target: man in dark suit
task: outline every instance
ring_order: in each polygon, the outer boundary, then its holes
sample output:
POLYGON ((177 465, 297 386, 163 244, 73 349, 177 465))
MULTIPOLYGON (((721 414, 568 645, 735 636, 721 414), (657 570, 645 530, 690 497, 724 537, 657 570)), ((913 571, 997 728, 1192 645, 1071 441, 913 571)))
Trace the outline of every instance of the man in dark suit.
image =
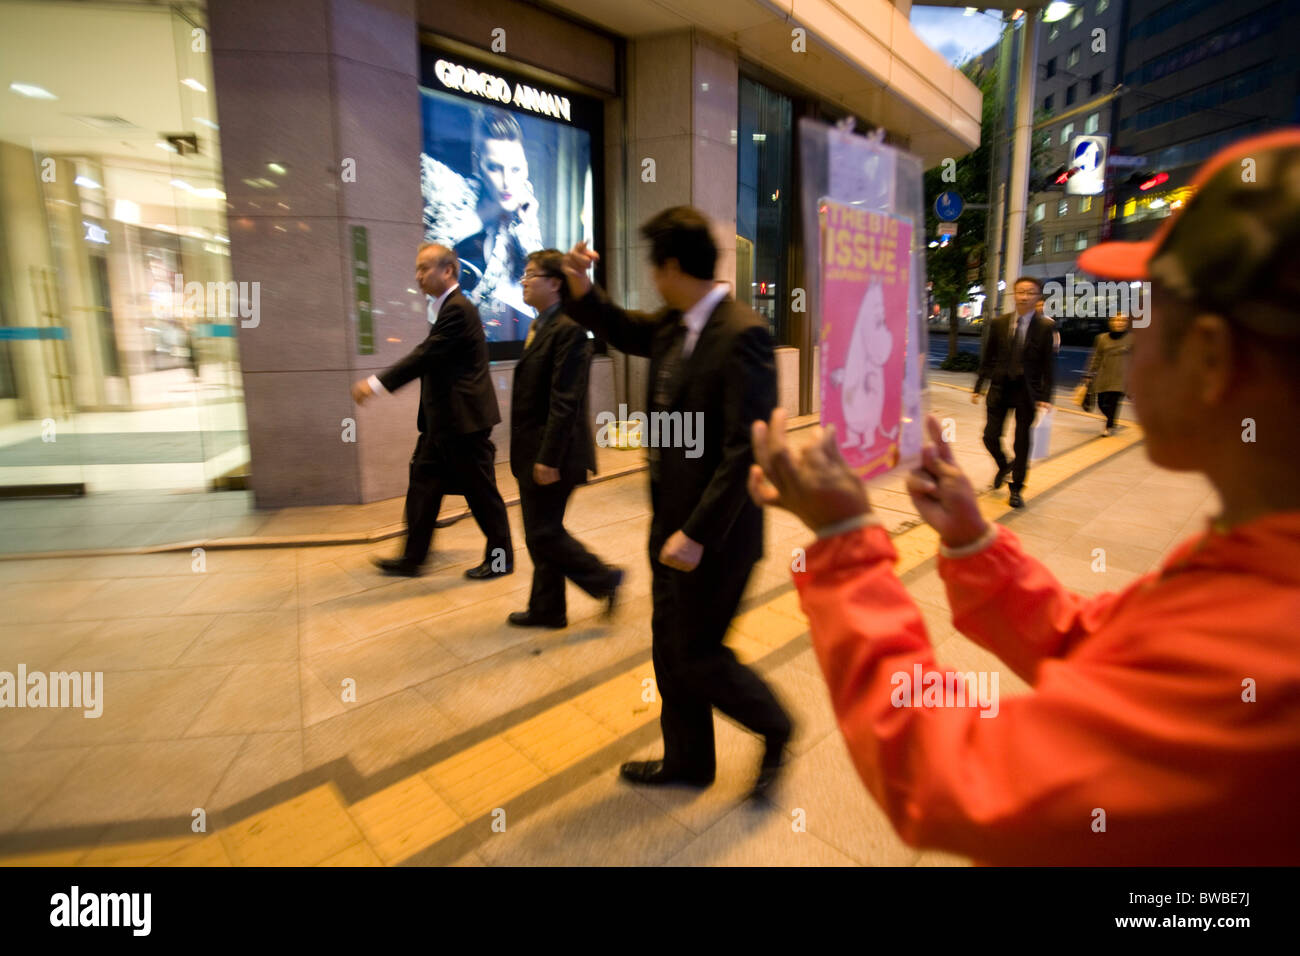
POLYGON ((1010 503, 1013 508, 1024 507, 1021 492, 1027 475, 1030 447, 1030 431, 1037 412, 1051 408, 1054 380, 1054 341, 1055 323, 1037 308, 1042 295, 1042 284, 1037 278, 1023 276, 1014 283, 1015 310, 993 319, 986 330, 976 382, 971 401, 977 404, 985 381, 990 384, 987 400, 987 418, 983 441, 998 467, 992 487, 999 488, 1010 473, 1010 503), (1009 463, 1002 448, 1002 435, 1007 414, 1015 410, 1014 461, 1009 463))
POLYGON ((418 378, 421 390, 417 423, 420 434, 411 461, 406 506, 407 538, 402 557, 374 561, 385 574, 417 576, 428 553, 441 501, 445 494, 463 494, 487 541, 483 563, 465 573, 474 580, 496 577, 513 572, 513 551, 506 509, 495 483, 495 450, 489 432, 501 420, 490 371, 485 337, 477 310, 458 290, 459 263, 451 248, 426 242, 418 252, 416 276, 420 289, 435 299, 429 313, 432 327, 423 342, 388 370, 355 383, 351 392, 359 405, 374 394, 387 394, 418 378))
POLYGON ((624 572, 606 565, 566 531, 562 524, 567 502, 576 484, 586 484, 588 471, 596 471, 595 447, 589 422, 588 385, 592 349, 587 332, 562 311, 567 290, 560 251, 548 248, 528 255, 522 282, 525 303, 537 310, 514 373, 511 412, 511 469, 518 481, 527 548, 535 568, 527 611, 510 613, 507 621, 516 626, 566 627, 565 578, 570 579, 590 595, 605 600, 611 613, 624 572))
POLYGON ((652 277, 668 308, 654 314, 624 311, 589 281, 587 270, 598 256, 580 242, 564 259, 572 300, 568 314, 624 352, 649 357, 650 481, 653 514, 649 545, 653 582, 652 649, 661 707, 664 759, 623 764, 621 775, 639 784, 687 783, 706 787, 715 777, 713 706, 765 738, 765 751, 754 793, 763 796, 775 780, 792 726, 787 714, 761 679, 738 661, 722 641, 763 545, 763 515, 747 494, 748 471, 753 461, 749 428, 777 405, 773 347, 764 320, 727 296, 727 286, 713 284, 717 253, 706 218, 691 207, 677 207, 658 214, 641 228, 651 245, 652 277))

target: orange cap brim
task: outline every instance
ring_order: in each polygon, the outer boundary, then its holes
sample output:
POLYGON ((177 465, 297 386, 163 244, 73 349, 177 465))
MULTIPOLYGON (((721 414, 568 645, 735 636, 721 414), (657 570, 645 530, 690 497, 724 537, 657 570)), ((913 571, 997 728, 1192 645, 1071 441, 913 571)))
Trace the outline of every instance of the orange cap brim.
POLYGON ((1149 278, 1148 267, 1160 239, 1138 242, 1110 242, 1091 247, 1080 254, 1077 261, 1078 268, 1099 278, 1140 280, 1149 278))

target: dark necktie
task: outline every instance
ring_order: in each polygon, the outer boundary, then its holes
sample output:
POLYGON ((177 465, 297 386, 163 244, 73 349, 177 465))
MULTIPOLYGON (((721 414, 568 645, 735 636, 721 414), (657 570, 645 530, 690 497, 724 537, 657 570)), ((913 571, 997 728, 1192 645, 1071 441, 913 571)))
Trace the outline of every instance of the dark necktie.
POLYGON ((1022 322, 1026 327, 1033 317, 1023 317, 1016 315, 1016 322, 1012 332, 1013 336, 1010 373, 1012 377, 1019 377, 1023 375, 1023 344, 1027 337, 1027 326, 1023 337, 1021 331, 1022 322))
MULTIPOLYGON (((683 359, 684 344, 687 330, 679 320, 672 342, 660 361, 656 373, 651 404, 651 412, 668 409, 677 391, 685 363, 683 359)), ((652 483, 658 483, 660 476, 660 449, 653 445, 646 448, 651 479, 652 483)), ((642 435, 643 448, 649 439, 649 435, 642 435)))
POLYGON ((667 409, 671 403, 680 383, 684 365, 683 351, 687 330, 684 324, 679 321, 671 345, 661 360, 657 371, 653 401, 654 406, 659 409, 667 409))

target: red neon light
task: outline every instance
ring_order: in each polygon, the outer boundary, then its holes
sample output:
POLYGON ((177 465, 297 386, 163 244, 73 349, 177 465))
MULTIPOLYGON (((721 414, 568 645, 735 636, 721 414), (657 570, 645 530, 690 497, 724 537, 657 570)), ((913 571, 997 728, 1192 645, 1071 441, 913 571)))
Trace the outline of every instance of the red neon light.
POLYGON ((1138 189, 1145 191, 1168 180, 1168 174, 1164 172, 1160 172, 1150 179, 1140 185, 1138 189))

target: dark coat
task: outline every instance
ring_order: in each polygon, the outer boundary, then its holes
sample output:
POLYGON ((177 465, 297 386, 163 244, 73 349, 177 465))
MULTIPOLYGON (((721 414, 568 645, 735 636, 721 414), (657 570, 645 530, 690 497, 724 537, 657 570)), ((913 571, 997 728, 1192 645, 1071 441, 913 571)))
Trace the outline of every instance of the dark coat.
POLYGON ((510 460, 512 474, 523 480, 531 479, 534 463, 560 469, 562 480, 584 484, 588 472, 596 472, 595 446, 590 425, 588 391, 592 344, 585 330, 562 312, 557 312, 542 325, 530 345, 525 348, 515 368, 512 391, 510 460))
MULTIPOLYGON (((693 437, 697 448, 660 447, 659 480, 652 482, 653 514, 650 547, 656 555, 663 542, 678 529, 709 550, 723 552, 737 567, 762 555, 763 515, 747 493, 748 472, 752 463, 751 428, 754 420, 768 420, 777 402, 773 346, 765 321, 747 307, 725 298, 714 310, 683 367, 668 409, 703 421, 702 435, 693 437)), ((586 296, 569 304, 569 315, 623 352, 650 357, 649 388, 658 381, 661 362, 672 347, 683 313, 667 309, 651 314, 626 311, 611 303, 597 286, 586 296)), ((648 394, 642 408, 651 412, 648 394)))
MULTIPOLYGON (((1054 335, 1055 323, 1040 312, 1035 312, 1026 334, 1021 362, 1030 398, 1036 402, 1051 402, 1053 397, 1055 362, 1054 335)), ((992 320, 987 329, 982 346, 980 364, 974 391, 980 393, 986 381, 999 388, 1007 379, 1011 363, 1016 315, 1014 311, 992 320)))
POLYGON ((479 315, 474 305, 457 289, 444 300, 435 322, 423 342, 377 378, 390 393, 418 377, 422 385, 417 420, 419 431, 433 440, 490 429, 502 420, 490 372, 486 341, 479 315))

